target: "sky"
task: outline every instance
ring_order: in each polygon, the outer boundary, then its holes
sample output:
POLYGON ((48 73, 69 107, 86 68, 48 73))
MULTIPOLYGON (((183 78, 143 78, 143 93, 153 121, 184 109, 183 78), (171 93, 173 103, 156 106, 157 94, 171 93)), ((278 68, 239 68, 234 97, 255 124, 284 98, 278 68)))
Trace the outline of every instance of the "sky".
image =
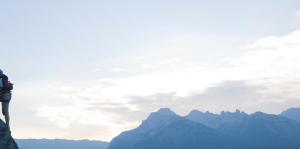
POLYGON ((52 138, 110 140, 123 131, 137 127, 150 113, 162 107, 168 107, 180 115, 185 115, 194 109, 218 113, 222 111, 233 111, 239 109, 248 113, 259 111, 276 114, 290 107, 300 107, 300 0, 251 0, 246 1, 236 0, 184 0, 112 0, 108 1, 96 0, 28 0, 24 1, 10 0, 0 0, 0 67, 15 85, 10 106, 12 134, 17 138, 52 138))

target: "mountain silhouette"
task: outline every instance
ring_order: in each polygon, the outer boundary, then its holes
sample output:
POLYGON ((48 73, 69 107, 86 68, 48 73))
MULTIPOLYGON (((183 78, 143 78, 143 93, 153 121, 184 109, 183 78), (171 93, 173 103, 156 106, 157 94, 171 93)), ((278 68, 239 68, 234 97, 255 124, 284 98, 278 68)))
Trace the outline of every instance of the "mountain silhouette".
POLYGON ((185 117, 195 122, 204 124, 209 127, 214 128, 220 132, 232 138, 242 146, 245 148, 283 148, 289 147, 290 148, 299 148, 300 146, 298 139, 300 140, 300 124, 294 120, 278 115, 274 115, 268 114, 261 112, 257 112, 253 114, 249 115, 245 113, 238 110, 235 112, 222 112, 220 115, 207 112, 205 113, 195 110, 185 117))
POLYGON ((147 119, 143 121, 141 125, 135 129, 121 133, 121 134, 113 139, 108 149, 181 149, 185 148, 190 149, 198 149, 202 148, 209 149, 272 149, 300 149, 300 123, 292 119, 278 115, 267 114, 262 112, 257 112, 249 115, 238 110, 235 112, 223 112, 220 114, 215 114, 208 112, 201 112, 194 109, 188 116, 182 117, 177 115, 169 109, 164 108, 150 114, 150 115, 147 119))
POLYGON ((202 112, 198 110, 194 110, 191 112, 186 116, 185 117, 190 120, 196 122, 203 124, 210 127, 215 128, 215 129, 223 126, 224 125, 228 125, 237 123, 241 122, 244 118, 248 116, 247 114, 238 110, 235 111, 237 112, 222 112, 220 115, 211 113, 207 111, 208 112, 202 112))
POLYGON ((244 149, 248 148, 265 149, 269 148, 276 149, 285 149, 283 148, 295 149, 300 147, 300 123, 290 119, 276 115, 273 115, 260 112, 255 113, 245 117, 242 121, 234 123, 227 125, 225 124, 217 129, 220 131, 227 134, 229 136, 233 137, 240 142, 244 149))
POLYGON ((99 141, 81 140, 74 140, 56 139, 16 139, 16 141, 21 149, 107 149, 108 145, 108 142, 99 141))
POLYGON ((6 125, 1 119, 0 121, 0 149, 18 149, 18 147, 11 135, 11 134, 10 130, 6 127, 6 125))
POLYGON ((112 140, 108 149, 172 149, 184 149, 182 148, 195 149, 204 148, 208 149, 221 148, 226 149, 231 147, 228 139, 224 139, 224 136, 213 129, 206 126, 202 124, 196 123, 185 118, 177 115, 169 109, 161 109, 158 111, 150 114, 150 115, 139 127, 135 129, 130 131, 124 132, 117 137, 112 140), (221 146, 227 142, 228 147, 221 146))
POLYGON ((279 115, 286 117, 297 121, 300 122, 300 108, 291 108, 289 109, 284 111, 279 115))

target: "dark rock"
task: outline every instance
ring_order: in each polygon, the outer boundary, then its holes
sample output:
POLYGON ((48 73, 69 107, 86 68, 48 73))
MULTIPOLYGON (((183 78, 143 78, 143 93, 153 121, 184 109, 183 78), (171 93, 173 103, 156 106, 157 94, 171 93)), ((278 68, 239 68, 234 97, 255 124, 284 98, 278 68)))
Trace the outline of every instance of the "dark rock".
POLYGON ((11 135, 11 131, 7 128, 6 124, 1 120, 0 121, 0 149, 18 149, 18 147, 16 143, 12 137, 11 135))

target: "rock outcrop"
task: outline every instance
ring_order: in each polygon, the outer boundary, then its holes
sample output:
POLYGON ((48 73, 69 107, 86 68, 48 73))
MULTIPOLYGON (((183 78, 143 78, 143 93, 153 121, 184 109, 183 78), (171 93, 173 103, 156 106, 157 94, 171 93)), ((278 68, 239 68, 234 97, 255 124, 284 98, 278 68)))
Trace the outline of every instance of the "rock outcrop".
POLYGON ((0 149, 18 149, 18 147, 16 143, 12 137, 11 134, 10 130, 7 128, 5 123, 1 120, 0 121, 0 149))

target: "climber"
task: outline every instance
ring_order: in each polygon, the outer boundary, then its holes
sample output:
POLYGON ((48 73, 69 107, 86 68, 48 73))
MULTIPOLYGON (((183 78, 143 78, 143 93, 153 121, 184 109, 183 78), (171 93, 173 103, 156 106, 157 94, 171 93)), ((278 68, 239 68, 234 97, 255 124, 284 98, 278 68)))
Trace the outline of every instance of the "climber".
POLYGON ((9 121, 10 121, 9 110, 9 103, 11 99, 11 91, 13 88, 13 84, 9 81, 7 76, 4 74, 3 73, 3 72, 0 68, 0 101, 2 104, 2 114, 4 115, 6 124, 8 128, 10 128, 9 121))

